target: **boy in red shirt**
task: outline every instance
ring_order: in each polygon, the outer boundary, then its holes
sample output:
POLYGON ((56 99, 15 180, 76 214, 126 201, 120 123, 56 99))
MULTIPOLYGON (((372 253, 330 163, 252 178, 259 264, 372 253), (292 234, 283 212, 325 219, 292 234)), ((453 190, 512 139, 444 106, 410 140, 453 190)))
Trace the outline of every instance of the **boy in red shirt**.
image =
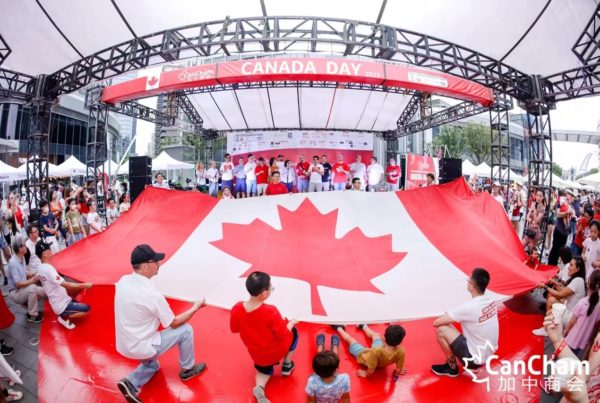
POLYGON ((346 184, 348 179, 348 175, 350 171, 349 165, 344 162, 342 154, 338 154, 338 161, 332 166, 334 189, 336 191, 342 191, 346 189, 346 184))
POLYGON ((267 188, 265 192, 266 195, 276 195, 285 194, 289 193, 288 189, 285 184, 280 182, 280 174, 278 171, 274 171, 271 176, 272 182, 268 184, 267 188))
POLYGON ((257 186, 257 195, 260 196, 264 195, 267 188, 268 182, 269 167, 265 163, 263 156, 258 159, 259 164, 256 166, 255 171, 257 186))
POLYGON ((255 271, 249 275, 246 281, 246 287, 251 296, 249 300, 236 303, 231 311, 230 328, 233 333, 240 333, 241 338, 254 362, 254 366, 257 371, 255 378, 256 385, 253 389, 253 394, 259 403, 268 403, 264 389, 274 371, 274 367, 283 357, 282 375, 286 376, 290 375, 294 368, 292 357, 297 346, 298 334, 294 326, 298 322, 294 320, 288 321, 282 318, 276 307, 264 303, 274 290, 271 284, 269 275, 263 272, 255 271))

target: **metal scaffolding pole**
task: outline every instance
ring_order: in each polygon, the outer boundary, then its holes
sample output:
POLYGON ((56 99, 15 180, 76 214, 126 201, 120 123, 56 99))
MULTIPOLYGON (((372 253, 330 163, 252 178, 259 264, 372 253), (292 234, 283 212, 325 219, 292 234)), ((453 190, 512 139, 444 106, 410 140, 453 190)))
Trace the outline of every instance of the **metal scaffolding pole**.
POLYGON ((491 147, 491 178, 492 182, 497 181, 503 184, 510 184, 510 134, 509 130, 510 126, 509 113, 513 106, 511 98, 503 95, 496 95, 496 103, 489 109, 490 123, 491 147))
POLYGON ((107 133, 108 111, 107 107, 100 101, 103 88, 101 85, 90 89, 86 93, 86 107, 89 109, 87 139, 86 157, 87 175, 88 179, 94 180, 95 199, 97 204, 97 213, 106 220, 106 197, 108 190, 106 186, 106 182, 104 168, 104 164, 107 160, 107 133))

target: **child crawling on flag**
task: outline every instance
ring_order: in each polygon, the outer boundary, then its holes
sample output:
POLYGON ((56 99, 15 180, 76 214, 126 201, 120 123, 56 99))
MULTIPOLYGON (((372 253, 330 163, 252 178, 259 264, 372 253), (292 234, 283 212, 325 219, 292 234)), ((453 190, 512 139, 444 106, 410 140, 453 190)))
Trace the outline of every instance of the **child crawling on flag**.
POLYGON ((287 376, 291 374, 294 368, 292 358, 298 342, 298 333, 294 326, 298 320, 284 320, 276 307, 264 303, 274 290, 271 284, 270 277, 267 273, 256 271, 249 275, 246 281, 246 287, 251 297, 246 301, 237 302, 231 310, 230 325, 232 333, 240 333, 240 337, 247 348, 256 368, 255 385, 252 393, 259 403, 270 403, 265 394, 265 386, 274 372, 274 368, 283 358, 282 375, 287 376))
POLYGON ((347 333, 344 325, 331 325, 340 335, 343 340, 349 344, 349 352, 356 358, 357 362, 366 368, 357 371, 357 375, 361 377, 367 377, 375 372, 376 368, 383 368, 394 363, 396 364, 395 372, 395 376, 401 375, 406 373, 406 369, 404 368, 405 354, 404 348, 400 345, 406 334, 405 329, 399 325, 389 325, 384 332, 384 341, 380 335, 374 331, 366 324, 361 324, 357 326, 360 329, 372 340, 370 348, 365 347, 347 333))

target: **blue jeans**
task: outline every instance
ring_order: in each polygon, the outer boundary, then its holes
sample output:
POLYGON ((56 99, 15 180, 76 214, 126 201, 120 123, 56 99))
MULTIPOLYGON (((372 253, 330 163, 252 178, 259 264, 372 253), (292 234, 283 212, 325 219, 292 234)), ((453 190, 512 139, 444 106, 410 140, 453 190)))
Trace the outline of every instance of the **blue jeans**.
POLYGON ((218 182, 211 182, 209 185, 209 195, 215 197, 217 197, 219 185, 218 182))
POLYGON ((155 356, 143 361, 134 371, 126 377, 134 386, 138 390, 150 380, 159 368, 158 356, 176 345, 179 345, 179 365, 182 370, 187 370, 192 368, 195 364, 194 341, 194 334, 193 329, 190 324, 185 324, 177 328, 167 328, 160 332, 161 338, 161 345, 154 345, 156 352, 155 356))
POLYGON ((256 180, 246 180, 246 191, 247 195, 256 195, 257 191, 257 187, 256 180))
POLYGON ((308 192, 308 185, 309 181, 307 177, 307 179, 301 179, 299 178, 297 182, 297 187, 298 193, 308 192))
POLYGON ((346 189, 346 183, 344 182, 342 183, 334 183, 334 190, 337 191, 342 191, 346 189))
POLYGON ((235 193, 236 195, 239 193, 245 194, 246 192, 246 182, 245 178, 236 178, 235 189, 235 193))
POLYGON ((293 182, 289 182, 291 183, 284 183, 284 184, 286 187, 288 191, 289 192, 291 193, 293 189, 293 182))
POLYGON ((221 188, 224 189, 225 187, 229 187, 230 190, 233 194, 234 190, 233 183, 233 179, 231 180, 222 180, 221 184, 221 188))

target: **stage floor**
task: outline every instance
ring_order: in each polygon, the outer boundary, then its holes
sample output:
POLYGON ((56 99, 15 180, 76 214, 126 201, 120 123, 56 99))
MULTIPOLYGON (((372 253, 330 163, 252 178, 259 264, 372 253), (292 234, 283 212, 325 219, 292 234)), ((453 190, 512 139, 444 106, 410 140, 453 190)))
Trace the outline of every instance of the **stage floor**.
MULTIPOLYGON (((120 401, 121 397, 115 383, 135 367, 137 362, 123 358, 117 353, 115 347, 113 301, 115 289, 111 286, 96 286, 81 298, 93 307, 89 317, 78 323, 76 330, 68 331, 58 324, 53 314, 48 314, 42 326, 41 333, 38 379, 39 383, 39 398, 41 402, 105 402, 120 401)), ((344 344, 340 351, 340 371, 351 374, 351 397, 353 401, 370 402, 508 402, 539 401, 540 387, 527 388, 517 377, 514 390, 501 384, 500 379, 493 379, 488 393, 485 385, 474 383, 466 373, 455 379, 437 377, 429 371, 432 364, 443 362, 444 358, 438 346, 431 319, 402 322, 408 332, 404 342, 408 374, 393 383, 391 375, 393 369, 379 370, 369 379, 357 378, 357 365, 344 344)), ((161 369, 139 395, 146 402, 253 402, 251 391, 254 380, 254 370, 248 354, 239 337, 229 331, 229 311, 207 307, 197 313, 191 322, 195 332, 196 357, 207 363, 208 369, 203 375, 186 383, 178 380, 177 349, 171 350, 160 358, 161 369)), ((502 359, 526 358, 533 354, 543 354, 543 338, 531 335, 531 330, 540 326, 542 315, 527 312, 527 297, 509 304, 512 309, 504 308, 500 312, 500 346, 497 354, 502 359)), ((300 334, 300 342, 295 357, 296 369, 290 377, 282 378, 279 367, 265 391, 273 402, 294 402, 305 401, 304 387, 311 370, 311 359, 315 352, 314 337, 319 332, 334 334, 329 326, 301 323, 298 327, 300 334)), ((170 301, 176 314, 189 305, 176 301, 170 301)), ((361 341, 365 338, 358 329, 349 326, 349 331, 361 341)), ((382 331, 385 325, 374 325, 374 329, 382 331)))

